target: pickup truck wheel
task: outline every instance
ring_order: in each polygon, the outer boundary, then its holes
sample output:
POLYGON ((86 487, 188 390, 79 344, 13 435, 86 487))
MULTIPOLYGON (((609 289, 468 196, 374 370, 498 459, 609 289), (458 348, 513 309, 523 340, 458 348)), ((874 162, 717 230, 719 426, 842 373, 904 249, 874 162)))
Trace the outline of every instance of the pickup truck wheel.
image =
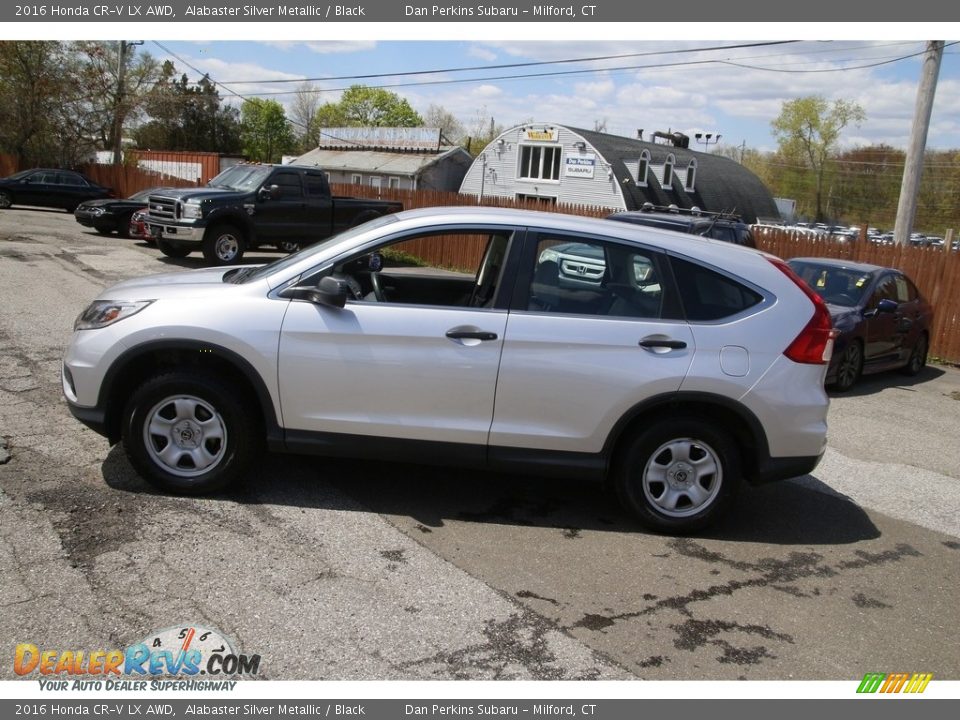
POLYGON ((156 245, 162 254, 168 257, 175 258, 182 258, 186 257, 190 254, 191 250, 185 247, 173 245, 168 242, 161 239, 162 240, 156 240, 156 245))
POLYGON ((640 432, 629 440, 614 471, 615 488, 621 503, 649 528, 666 533, 685 533, 701 529, 721 514, 729 504, 739 482, 740 465, 738 448, 726 432, 694 417, 677 417, 661 421, 640 432))
POLYGON ((245 243, 242 233, 236 227, 228 225, 220 225, 208 230, 203 241, 203 255, 208 262, 215 265, 230 265, 239 261, 243 257, 245 243))
POLYGON ((124 449, 134 467, 143 478, 156 487, 177 494, 198 495, 219 490, 240 477, 259 454, 260 444, 255 415, 235 391, 216 377, 202 373, 176 371, 153 377, 136 389, 124 410, 122 422, 122 440, 124 449))

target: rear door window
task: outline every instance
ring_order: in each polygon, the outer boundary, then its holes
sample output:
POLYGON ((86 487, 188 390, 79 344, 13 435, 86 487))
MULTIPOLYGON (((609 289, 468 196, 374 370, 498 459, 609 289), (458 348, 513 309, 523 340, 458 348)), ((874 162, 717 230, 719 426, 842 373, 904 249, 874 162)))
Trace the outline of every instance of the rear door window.
POLYGON ((762 295, 741 283, 717 271, 690 261, 671 256, 671 262, 687 321, 711 321, 723 319, 737 315, 760 303, 763 299, 762 295))

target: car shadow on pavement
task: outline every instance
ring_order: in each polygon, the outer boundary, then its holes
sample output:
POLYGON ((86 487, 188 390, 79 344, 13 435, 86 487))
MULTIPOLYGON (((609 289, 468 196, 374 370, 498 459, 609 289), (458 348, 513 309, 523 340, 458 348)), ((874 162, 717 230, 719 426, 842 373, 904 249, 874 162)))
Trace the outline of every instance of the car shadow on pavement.
POLYGON ((848 397, 861 397, 876 394, 890 388, 910 389, 915 386, 929 382, 942 376, 946 373, 942 368, 932 365, 927 365, 916 376, 906 376, 896 371, 883 372, 871 375, 862 376, 850 390, 839 392, 829 386, 827 389, 831 399, 836 399, 848 397))
MULTIPOLYGON (((277 505, 309 509, 376 513, 409 518, 421 532, 430 532, 456 522, 551 528, 573 533, 592 532, 642 533, 647 531, 630 517, 599 483, 385 462, 268 454, 244 481, 212 498, 221 501, 249 505, 277 505)), ((784 482, 742 489, 731 512, 697 537, 749 542, 818 545, 849 544, 880 537, 879 531, 862 508, 840 495, 818 491, 808 475, 806 485, 784 482)), ((139 494, 162 495, 135 473, 118 445, 111 450, 102 466, 104 480, 115 490, 139 494)))

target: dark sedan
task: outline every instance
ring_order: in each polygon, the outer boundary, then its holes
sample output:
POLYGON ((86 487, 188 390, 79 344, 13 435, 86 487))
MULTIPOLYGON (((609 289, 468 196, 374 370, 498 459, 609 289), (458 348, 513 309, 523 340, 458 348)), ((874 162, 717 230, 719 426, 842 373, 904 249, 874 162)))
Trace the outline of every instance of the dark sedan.
POLYGON ((787 261, 789 265, 827 304, 835 327, 839 332, 826 379, 827 384, 840 391, 847 390, 855 384, 861 375, 896 369, 908 375, 918 374, 926 364, 933 314, 933 309, 906 275, 897 269, 824 258, 798 258, 787 261))
POLYGON ((91 227, 101 234, 109 234, 117 231, 122 237, 128 237, 130 223, 133 213, 146 208, 150 193, 156 192, 162 188, 149 188, 138 192, 125 199, 101 199, 91 200, 80 204, 73 213, 77 222, 87 227, 91 227))
POLYGON ((39 168, 19 172, 4 178, 0 178, 0 209, 8 208, 14 205, 22 205, 61 208, 72 213, 80 203, 91 199, 115 197, 115 193, 112 189, 99 185, 80 173, 68 170, 39 168))

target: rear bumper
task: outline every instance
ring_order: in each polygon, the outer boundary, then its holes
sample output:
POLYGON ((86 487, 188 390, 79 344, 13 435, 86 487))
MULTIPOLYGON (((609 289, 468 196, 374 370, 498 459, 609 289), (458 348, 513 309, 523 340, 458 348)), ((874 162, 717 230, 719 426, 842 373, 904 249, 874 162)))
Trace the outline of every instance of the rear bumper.
POLYGON ((745 479, 752 484, 763 484, 797 477, 811 473, 819 463, 822 458, 822 454, 814 456, 802 456, 767 458, 758 462, 756 471, 745 479))

